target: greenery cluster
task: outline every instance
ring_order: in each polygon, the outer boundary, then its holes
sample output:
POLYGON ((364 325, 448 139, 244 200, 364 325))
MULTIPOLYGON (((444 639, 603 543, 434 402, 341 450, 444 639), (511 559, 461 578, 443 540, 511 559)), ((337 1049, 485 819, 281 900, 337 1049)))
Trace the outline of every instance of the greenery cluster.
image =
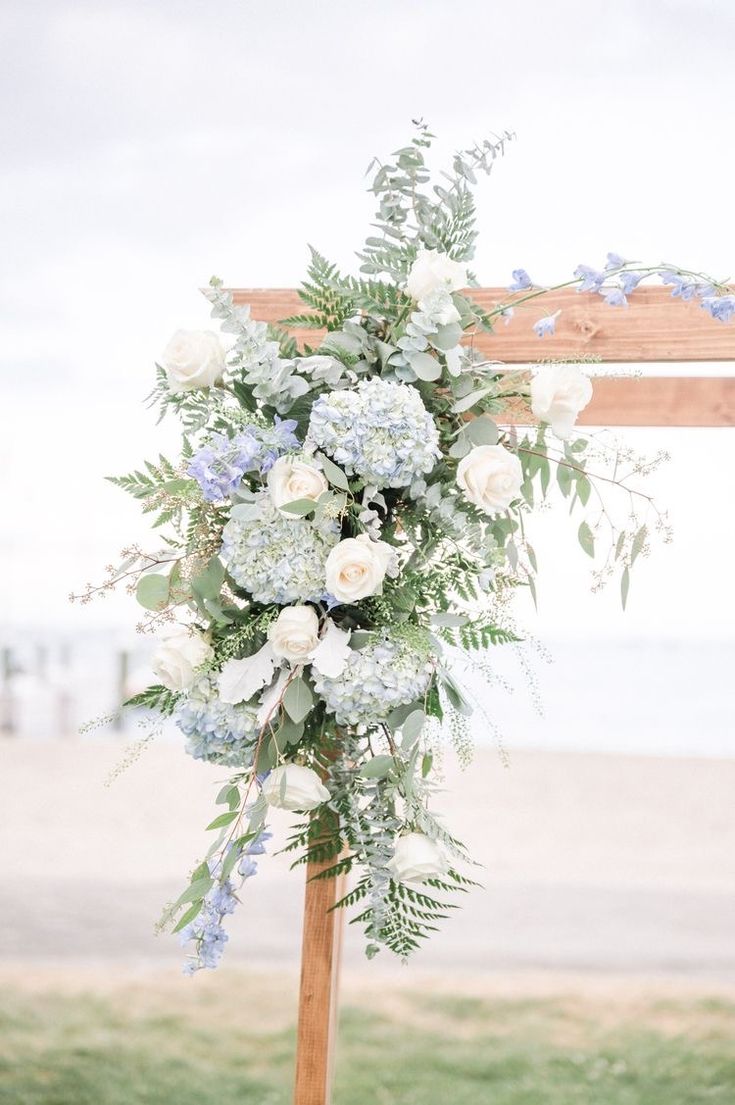
MULTIPOLYGON (((345 274, 313 248, 300 294, 305 310, 273 326, 258 322, 213 278, 208 293, 213 315, 231 342, 223 369, 203 387, 173 387, 169 365, 160 364, 151 401, 181 419, 183 431, 182 457, 153 463, 112 481, 139 500, 161 535, 163 550, 151 555, 134 550, 111 579, 133 585, 150 629, 177 620, 191 624, 211 648, 199 671, 216 686, 224 665, 261 656, 283 607, 278 601, 259 601, 234 577, 222 541, 233 519, 260 520, 269 489, 267 472, 278 452, 314 466, 327 482, 323 494, 279 505, 316 532, 383 542, 394 562, 381 587, 355 601, 310 600, 323 636, 331 626, 348 635, 351 654, 389 639, 402 655, 426 666, 426 689, 375 724, 337 726, 307 661, 273 665, 264 684, 275 696, 260 733, 219 797, 228 809, 211 822, 214 842, 167 918, 180 928, 195 921, 265 826, 267 807, 261 791, 263 776, 279 765, 294 762, 314 768, 324 778, 331 798, 297 828, 288 846, 297 863, 320 859, 327 875, 352 871, 355 879, 340 905, 356 909, 372 957, 383 945, 404 958, 454 905, 452 896, 473 883, 461 869, 469 858, 431 814, 433 754, 445 718, 454 729, 472 710, 450 671, 453 650, 479 651, 519 640, 507 610, 509 597, 522 587, 536 600, 537 557, 527 532, 530 515, 553 494, 565 499, 582 549, 597 565, 598 586, 616 573, 626 602, 632 566, 648 550, 650 534, 666 524, 633 478, 649 471, 645 463, 599 436, 560 434, 530 414, 533 386, 527 375, 484 360, 473 348, 472 336, 507 321, 513 309, 548 293, 522 274, 506 302, 484 311, 471 294, 476 225, 473 186, 503 155, 512 135, 502 134, 458 153, 437 180, 425 161, 434 137, 420 121, 409 144, 370 166, 370 188, 377 206, 373 230, 359 253, 360 275, 345 274), (311 440, 313 419, 330 395, 353 391, 376 378, 420 399, 436 432, 437 461, 406 482, 375 484, 360 476, 360 455, 340 460, 340 448, 319 451, 311 440), (521 477, 506 501, 485 505, 458 480, 463 463, 487 450, 513 464, 521 477), (396 844, 407 831, 428 837, 446 859, 445 867, 418 885, 395 874, 396 844), (426 264, 461 275, 461 285, 442 274, 427 291, 412 294, 412 277, 426 264), (252 463, 247 447, 269 440, 268 463, 252 463), (298 347, 291 328, 313 330, 314 344, 298 347), (623 493, 623 512, 609 508, 606 491, 623 493), (218 494, 210 485, 225 472, 229 481, 218 494)), ((567 283, 620 297, 619 281, 637 282, 652 271, 615 257, 593 280, 586 270, 567 283)), ((176 716, 188 704, 190 687, 154 684, 128 704, 176 716)), ((360 428, 371 450, 385 430, 368 422, 360 428)), ((301 552, 295 543, 281 559, 296 563, 301 552)), ((260 686, 247 704, 254 712, 262 703, 260 686)), ((389 465, 391 445, 377 459, 389 465)), ((211 730, 223 725, 221 708, 211 730)))

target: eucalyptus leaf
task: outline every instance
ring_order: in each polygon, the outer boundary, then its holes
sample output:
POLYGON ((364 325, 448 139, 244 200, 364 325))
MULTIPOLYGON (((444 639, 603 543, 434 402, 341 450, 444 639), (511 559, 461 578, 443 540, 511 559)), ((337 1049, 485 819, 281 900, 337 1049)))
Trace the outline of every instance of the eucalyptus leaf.
POLYGON ((469 422, 464 432, 472 443, 474 445, 496 445, 499 435, 497 424, 485 414, 469 422))
POLYGON ((418 352, 409 355, 407 358, 413 371, 420 380, 432 382, 440 378, 442 373, 442 368, 437 358, 428 353, 422 352, 418 352))
POLYGON ((322 453, 316 453, 321 464, 325 476, 329 483, 343 491, 349 491, 349 484, 346 476, 342 469, 338 467, 335 463, 322 453))
POLYGON ((625 610, 627 602, 630 583, 630 574, 627 566, 623 571, 621 578, 621 598, 623 610, 625 610))
POLYGON ((579 542, 584 551, 593 559, 595 555, 594 540, 594 536, 587 522, 583 521, 580 525, 578 531, 578 536, 579 542))
POLYGON ((203 906, 203 898, 196 901, 186 910, 172 930, 174 934, 179 932, 198 916, 203 906))
POLYGON ((222 814, 215 818, 211 823, 205 827, 207 831, 224 827, 232 823, 238 816, 238 810, 234 810, 222 814))
POLYGON ((411 712, 401 726, 401 730, 404 744, 411 743, 418 738, 426 722, 426 715, 423 709, 416 709, 411 712))
POLYGON ((204 600, 217 600, 225 578, 225 570, 220 560, 215 556, 210 559, 203 571, 194 577, 191 582, 192 588, 196 595, 204 600))
POLYGON ((482 399, 491 394, 494 389, 493 385, 473 391, 468 395, 456 401, 452 407, 452 411, 459 414, 468 411, 482 399))
POLYGON ((439 327, 436 333, 428 335, 429 342, 435 348, 443 352, 446 352, 456 347, 462 336, 462 330, 457 322, 444 325, 439 327))
POLYGON ((314 700, 311 690, 302 678, 298 677, 289 683, 283 695, 283 704, 286 711, 293 722, 299 723, 306 717, 312 708, 314 700))
POLYGON ((309 514, 315 510, 317 505, 315 500, 309 499, 297 499, 281 505, 280 509, 288 513, 303 517, 309 514))
POLYGON ((365 778, 377 779, 384 778, 388 774, 395 764, 394 758, 390 755, 386 754, 380 754, 373 757, 364 764, 360 770, 360 775, 365 778))
POLYGON ((169 602, 169 578, 156 574, 148 574, 139 579, 136 589, 136 599, 144 608, 155 611, 162 610, 169 602))

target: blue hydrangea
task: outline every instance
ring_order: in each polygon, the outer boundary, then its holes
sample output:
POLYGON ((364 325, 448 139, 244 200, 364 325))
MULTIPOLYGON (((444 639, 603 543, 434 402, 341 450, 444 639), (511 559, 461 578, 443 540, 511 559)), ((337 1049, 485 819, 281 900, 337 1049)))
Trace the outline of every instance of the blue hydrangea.
POLYGON ((375 724, 385 719, 395 707, 409 704, 424 696, 432 672, 426 654, 415 650, 385 631, 372 643, 360 650, 352 651, 345 669, 339 677, 326 677, 313 670, 314 686, 339 725, 375 724))
POLYGON ((182 704, 178 706, 175 717, 177 725, 187 737, 186 751, 196 759, 228 766, 246 766, 251 763, 256 741, 261 728, 257 720, 257 711, 245 704, 233 705, 222 702, 218 696, 216 684, 210 676, 202 676, 191 688, 182 704))
POLYGON ((298 423, 294 420, 280 420, 277 415, 272 427, 249 426, 231 438, 223 434, 213 434, 191 459, 187 472, 199 483, 204 498, 208 501, 218 501, 226 498, 239 487, 245 473, 250 472, 266 473, 278 457, 291 449, 298 447, 299 443, 294 433, 298 423))
POLYGON ((360 476, 366 483, 379 487, 404 487, 433 469, 440 454, 438 430, 417 389, 409 385, 374 377, 360 382, 355 389, 334 391, 319 397, 313 405, 309 426, 308 438, 344 468, 348 474, 360 476))
POLYGON ((302 518, 284 515, 274 505, 268 493, 264 492, 257 496, 253 509, 248 514, 231 518, 224 528, 221 557, 234 581, 251 594, 256 601, 266 604, 274 602, 282 605, 321 600, 325 593, 325 565, 328 554, 340 537, 340 527, 334 520, 326 519, 317 524, 302 518))

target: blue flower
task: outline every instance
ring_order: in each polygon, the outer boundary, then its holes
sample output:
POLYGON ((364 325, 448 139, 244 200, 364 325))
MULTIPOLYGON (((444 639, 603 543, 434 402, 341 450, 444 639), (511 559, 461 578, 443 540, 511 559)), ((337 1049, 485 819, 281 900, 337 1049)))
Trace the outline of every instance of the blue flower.
POLYGON ((232 705, 222 702, 218 695, 216 681, 205 674, 189 689, 182 703, 177 707, 175 718, 177 725, 187 737, 186 751, 195 758, 222 765, 243 767, 250 765, 261 727, 257 719, 257 711, 246 704, 232 705))
POLYGON ((556 320, 561 312, 558 311, 553 314, 542 318, 533 324, 533 330, 540 339, 548 335, 555 335, 556 320))
POLYGON ((735 295, 726 295, 724 296, 708 296, 703 298, 701 305, 710 314, 712 318, 724 322, 729 322, 735 313, 735 295))
POLYGON ((431 673, 426 655, 401 640, 389 631, 385 630, 362 649, 351 651, 346 667, 339 676, 329 677, 313 672, 315 690, 323 699, 328 712, 334 713, 337 723, 346 725, 375 724, 383 721, 394 708, 423 698, 431 673))
POLYGON ((238 869, 239 874, 245 879, 253 876, 257 873, 258 867, 257 862, 253 860, 248 856, 245 856, 240 862, 238 869))
POLYGON ((605 268, 606 271, 623 267, 628 262, 620 255, 613 252, 608 252, 605 268))
POLYGON ((430 413, 426 410, 420 392, 411 385, 384 380, 376 376, 359 382, 355 388, 329 392, 318 397, 312 408, 307 438, 325 452, 350 475, 354 474, 378 488, 410 486, 414 481, 432 470, 441 454, 438 429, 430 413))
POLYGON ((691 278, 666 270, 662 270, 658 273, 664 285, 673 285, 672 290, 672 296, 681 298, 683 300, 691 300, 697 293, 698 283, 691 278))
POLYGON ((257 855, 265 853, 265 842, 273 837, 271 832, 263 831, 246 846, 245 851, 246 855, 257 855))
POLYGON ((628 302, 622 288, 618 287, 614 287, 606 291, 602 288, 600 294, 604 295, 604 302, 611 306, 627 306, 628 302))
POLYGON ((277 415, 273 427, 250 426, 230 438, 223 434, 213 434, 191 459, 187 473, 199 483, 205 500, 215 502, 226 498, 237 490, 246 472, 266 473, 280 455, 298 446, 298 441, 293 432, 297 426, 296 420, 281 420, 277 415))
POLYGON ((585 265, 579 265, 574 271, 574 276, 581 281, 578 291, 581 292, 590 291, 597 292, 605 281, 605 274, 585 265))
POLYGON ((512 292, 525 290, 533 287, 533 282, 525 269, 519 268, 512 271, 513 283, 508 286, 508 290, 512 292))
POLYGON ((331 548, 340 540, 340 528, 335 520, 325 518, 318 523, 302 518, 282 514, 275 506, 267 490, 256 496, 248 515, 231 517, 223 529, 221 557, 234 581, 261 603, 275 603, 286 605, 295 602, 321 601, 325 588, 325 563, 331 548))
POLYGON ((630 295, 637 287, 643 277, 643 273, 632 272, 631 271, 620 273, 619 278, 620 285, 625 295, 630 295))

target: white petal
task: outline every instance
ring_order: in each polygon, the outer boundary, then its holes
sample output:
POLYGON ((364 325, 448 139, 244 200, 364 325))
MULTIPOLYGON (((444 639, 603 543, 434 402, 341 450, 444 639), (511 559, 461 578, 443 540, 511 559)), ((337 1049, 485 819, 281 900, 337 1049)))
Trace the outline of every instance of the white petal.
POLYGON ((329 618, 326 631, 315 650, 310 654, 313 667, 325 677, 335 678, 342 674, 346 666, 350 651, 349 644, 351 633, 340 628, 329 618))
POLYGON ((261 704, 258 710, 256 717, 257 723, 261 726, 266 724, 280 699, 285 685, 289 677, 289 672, 284 669, 280 673, 274 684, 266 691, 261 700, 261 704))
POLYGON ((261 688, 271 682, 275 665, 277 661, 269 641, 254 655, 245 658, 226 661, 219 676, 219 687, 220 697, 223 702, 234 705, 247 701, 261 688))

